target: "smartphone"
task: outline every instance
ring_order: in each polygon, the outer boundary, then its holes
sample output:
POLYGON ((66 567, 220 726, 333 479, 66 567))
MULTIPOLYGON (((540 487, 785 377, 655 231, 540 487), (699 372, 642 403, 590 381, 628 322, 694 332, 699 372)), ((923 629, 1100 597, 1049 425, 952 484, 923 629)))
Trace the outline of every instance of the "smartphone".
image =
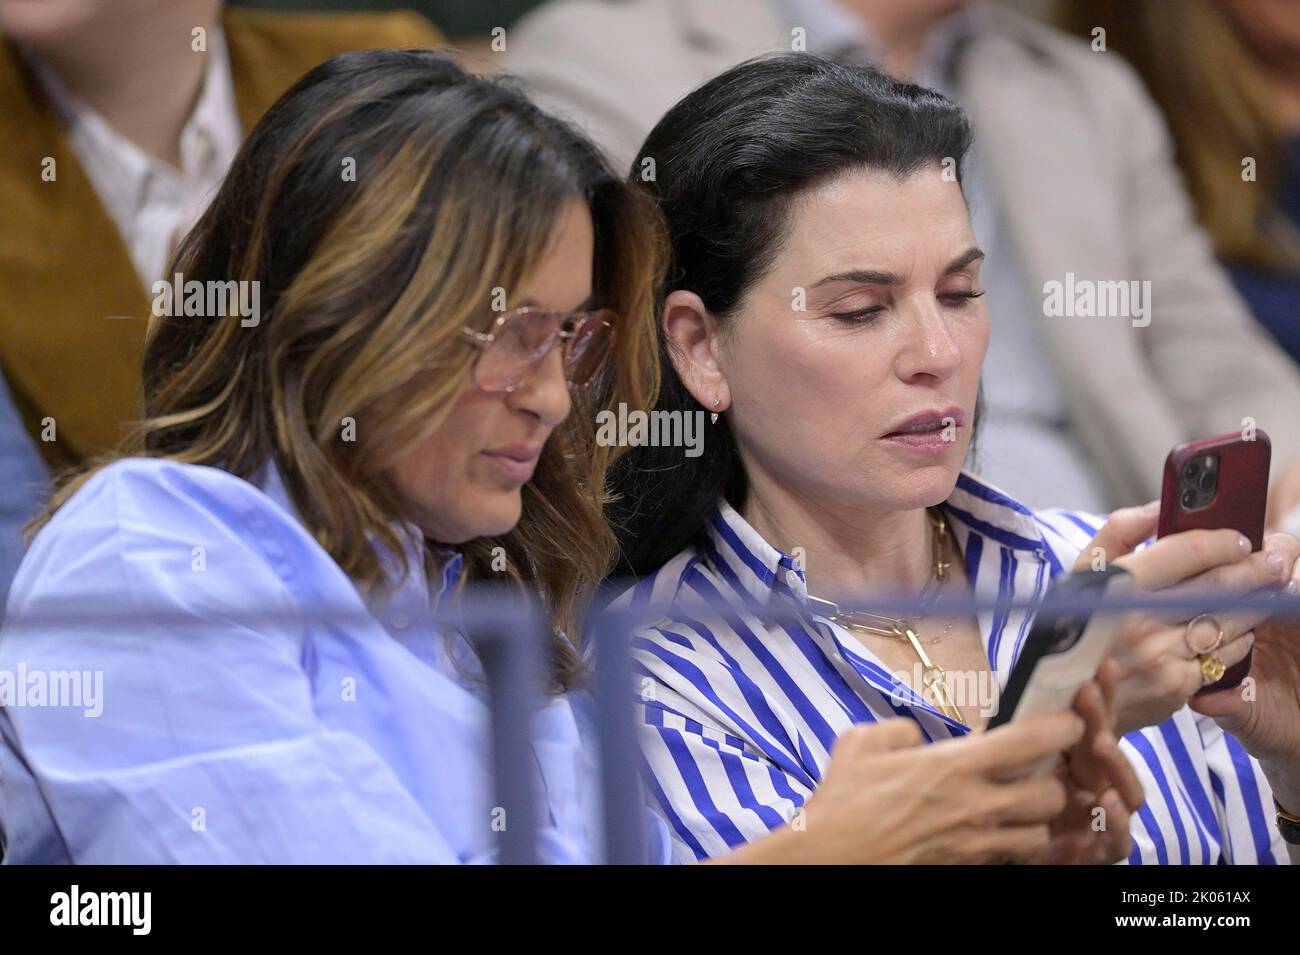
MULTIPOLYGON (((1264 431, 1256 430, 1248 435, 1237 432, 1180 444, 1171 450, 1165 462, 1157 537, 1194 529, 1235 529, 1248 538, 1254 551, 1262 549, 1272 443, 1264 431)), ((1239 685, 1250 671, 1253 650, 1244 659, 1227 670, 1220 680, 1201 689, 1198 694, 1239 685)))
MULTIPOLYGON (((1121 614, 1052 610, 1052 601, 1062 599, 1102 601, 1107 596, 1132 592, 1132 575, 1119 566, 1111 565, 1102 570, 1084 569, 1055 579, 1039 611, 998 703, 998 709, 986 725, 988 729, 1039 714, 1070 708, 1080 687, 1095 675, 1111 644, 1121 614)), ((1048 772, 1057 759, 1054 755, 1034 770, 1033 776, 1048 772)))

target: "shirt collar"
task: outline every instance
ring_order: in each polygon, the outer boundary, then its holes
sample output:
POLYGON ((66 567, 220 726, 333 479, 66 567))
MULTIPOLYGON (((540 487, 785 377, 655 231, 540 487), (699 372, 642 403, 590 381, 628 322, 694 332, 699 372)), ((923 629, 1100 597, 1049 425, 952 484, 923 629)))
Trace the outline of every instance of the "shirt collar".
POLYGON ((220 27, 209 31, 207 68, 199 98, 191 115, 182 131, 181 140, 182 169, 187 175, 206 174, 216 162, 223 171, 229 166, 243 139, 234 96, 233 76, 224 34, 220 27))
MULTIPOLYGON (((808 593, 805 577, 793 554, 787 554, 772 546, 725 499, 710 519, 703 536, 705 560, 729 585, 760 605, 766 605, 776 593, 793 596, 800 603, 806 602, 808 593)), ((1050 560, 1046 542, 1031 510, 1004 492, 982 481, 969 471, 963 470, 959 474, 955 488, 941 507, 949 521, 958 544, 964 547, 971 532, 986 536, 1014 551, 1024 551, 1031 559, 1050 560)))
MULTIPOLYGON (((411 522, 394 521, 389 525, 398 535, 406 562, 407 574, 404 579, 400 573, 400 564, 395 553, 381 547, 376 549, 390 593, 396 593, 404 588, 414 585, 428 592, 429 609, 436 610, 444 597, 455 596, 455 589, 461 578, 464 564, 463 555, 454 549, 430 544, 421 530, 411 522), (426 562, 426 555, 432 555, 433 563, 426 562)), ((301 521, 280 471, 274 462, 268 460, 253 483, 277 504, 301 521)))
POLYGON ((233 78, 223 29, 215 27, 207 32, 207 63, 199 96, 180 136, 181 170, 147 154, 115 129, 96 111, 71 92, 54 70, 29 50, 22 50, 24 58, 74 145, 81 143, 93 148, 98 162, 113 166, 115 188, 99 198, 117 222, 127 218, 143 205, 152 179, 159 177, 171 180, 177 177, 198 178, 228 167, 243 138, 234 99, 233 78))

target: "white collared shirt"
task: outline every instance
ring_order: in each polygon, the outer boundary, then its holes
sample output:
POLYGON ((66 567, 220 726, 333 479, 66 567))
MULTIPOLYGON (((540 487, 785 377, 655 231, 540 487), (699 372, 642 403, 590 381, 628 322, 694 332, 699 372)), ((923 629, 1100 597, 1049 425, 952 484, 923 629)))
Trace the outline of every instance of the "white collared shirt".
MULTIPOLYGON (((673 831, 675 853, 682 862, 718 855, 794 818, 827 771, 834 740, 852 725, 896 718, 914 720, 927 743, 967 734, 970 727, 947 716, 915 692, 850 631, 811 610, 804 626, 762 620, 752 608, 780 598, 807 606, 808 594, 803 572, 792 556, 778 551, 724 501, 694 543, 613 602, 621 608, 675 606, 664 618, 638 631, 632 643, 640 684, 641 740, 649 792, 673 831), (731 614, 697 614, 689 607, 696 602, 736 607, 731 614)), ((1119 743, 1145 788, 1146 802, 1132 817, 1130 863, 1285 863, 1290 860, 1274 821, 1271 790, 1257 762, 1212 720, 1185 707, 1163 723, 1127 734, 1119 743)), ((1105 518, 1057 509, 1033 511, 964 470, 943 508, 976 598, 1039 602, 1052 578, 1069 569, 1105 518)), ((978 629, 1000 694, 1030 630, 1033 612, 1015 609, 979 612, 978 629)))
POLYGON ((219 28, 208 31, 208 53, 207 66, 199 98, 180 135, 180 169, 144 151, 108 124, 100 114, 72 94, 51 68, 28 51, 24 54, 65 128, 72 150, 122 237, 144 288, 149 288, 163 276, 174 247, 197 220, 218 189, 242 141, 242 131, 236 107, 231 68, 224 34, 219 28))

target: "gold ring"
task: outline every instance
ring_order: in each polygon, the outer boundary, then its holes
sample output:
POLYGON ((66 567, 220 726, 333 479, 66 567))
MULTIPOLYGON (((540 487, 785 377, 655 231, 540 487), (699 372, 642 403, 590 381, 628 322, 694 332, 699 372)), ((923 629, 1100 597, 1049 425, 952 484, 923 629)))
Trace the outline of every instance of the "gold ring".
POLYGON ((1193 655, 1200 657, 1212 653, 1221 646, 1224 636, 1222 625, 1218 618, 1209 614, 1200 614, 1188 622, 1184 635, 1184 642, 1193 655), (1213 625, 1217 634, 1212 645, 1199 647, 1193 645, 1191 638, 1191 633, 1194 627, 1201 622, 1208 622, 1213 625))
POLYGON ((1210 685, 1221 679, 1226 671, 1226 665, 1219 656, 1210 653, 1200 653, 1198 657, 1204 685, 1210 685))

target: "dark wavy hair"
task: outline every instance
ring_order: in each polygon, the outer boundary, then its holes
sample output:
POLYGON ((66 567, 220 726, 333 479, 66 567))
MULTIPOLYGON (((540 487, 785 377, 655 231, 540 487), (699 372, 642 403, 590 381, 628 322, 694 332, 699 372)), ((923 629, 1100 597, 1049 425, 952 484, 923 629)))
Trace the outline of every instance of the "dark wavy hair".
MULTIPOLYGON (((903 177, 931 164, 950 163, 958 182, 973 133, 963 110, 936 92, 894 79, 875 68, 850 66, 809 54, 785 54, 749 60, 708 81, 674 105, 653 129, 635 159, 629 178, 656 199, 667 223, 672 251, 665 283, 656 291, 655 310, 660 317, 668 293, 680 289, 696 292, 709 312, 723 324, 734 317, 745 295, 772 266, 789 227, 794 199, 804 190, 853 170, 875 170, 903 177)), ((608 511, 622 550, 617 573, 639 576, 655 571, 691 541, 723 498, 740 508, 748 485, 732 434, 722 418, 711 430, 700 457, 684 457, 679 448, 642 446, 631 449, 613 468, 614 502, 608 511)), ((704 410, 678 378, 661 327, 659 349, 661 386, 655 410, 691 413, 704 410)), ((981 394, 974 417, 977 424, 983 403, 981 394)))

